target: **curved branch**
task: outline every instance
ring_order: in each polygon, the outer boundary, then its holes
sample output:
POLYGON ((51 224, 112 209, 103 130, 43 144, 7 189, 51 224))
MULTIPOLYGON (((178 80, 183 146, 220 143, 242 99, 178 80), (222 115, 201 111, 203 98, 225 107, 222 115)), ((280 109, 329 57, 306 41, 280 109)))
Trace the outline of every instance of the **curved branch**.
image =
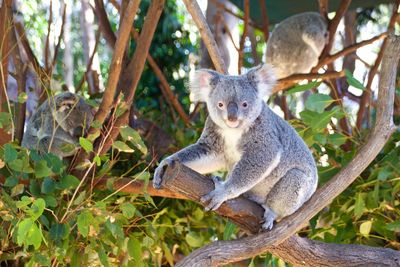
POLYGON ((301 229, 307 222, 351 184, 372 161, 383 147, 390 136, 396 128, 393 122, 393 107, 396 73, 398 63, 400 55, 400 37, 396 37, 392 35, 387 39, 388 44, 383 57, 381 80, 379 84, 379 93, 377 109, 377 118, 375 126, 364 146, 362 146, 352 161, 328 182, 316 191, 312 198, 295 213, 285 218, 274 227, 271 231, 248 237, 232 241, 218 241, 194 251, 187 257, 182 260, 177 266, 217 266, 241 260, 258 255, 269 250, 271 246, 278 245, 301 229))

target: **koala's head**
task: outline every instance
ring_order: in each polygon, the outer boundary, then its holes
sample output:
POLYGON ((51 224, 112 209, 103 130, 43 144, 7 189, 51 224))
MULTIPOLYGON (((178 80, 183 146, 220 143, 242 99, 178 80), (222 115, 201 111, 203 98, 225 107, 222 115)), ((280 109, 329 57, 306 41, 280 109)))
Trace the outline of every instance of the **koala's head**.
POLYGON ((211 118, 216 124, 222 128, 246 128, 250 126, 259 115, 263 106, 263 99, 270 94, 275 82, 275 77, 273 69, 268 65, 264 64, 254 68, 244 75, 237 76, 223 75, 211 70, 200 70, 196 71, 190 83, 190 89, 193 94, 194 101, 206 103, 211 118))
POLYGON ((57 122, 63 130, 67 132, 72 136, 77 138, 84 135, 90 124, 93 120, 94 115, 94 111, 81 97, 69 92, 55 95, 54 99, 49 99, 50 103, 50 107, 52 108, 54 117, 57 122))

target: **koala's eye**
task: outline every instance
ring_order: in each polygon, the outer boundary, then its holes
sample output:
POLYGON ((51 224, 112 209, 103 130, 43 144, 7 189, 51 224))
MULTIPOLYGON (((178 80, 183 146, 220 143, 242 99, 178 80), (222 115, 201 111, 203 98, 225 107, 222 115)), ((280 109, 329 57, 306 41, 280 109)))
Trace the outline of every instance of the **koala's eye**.
POLYGON ((218 108, 223 109, 224 105, 222 101, 219 101, 218 104, 218 108))
POLYGON ((248 106, 248 104, 245 100, 243 103, 242 101, 242 106, 243 108, 247 108, 248 106))

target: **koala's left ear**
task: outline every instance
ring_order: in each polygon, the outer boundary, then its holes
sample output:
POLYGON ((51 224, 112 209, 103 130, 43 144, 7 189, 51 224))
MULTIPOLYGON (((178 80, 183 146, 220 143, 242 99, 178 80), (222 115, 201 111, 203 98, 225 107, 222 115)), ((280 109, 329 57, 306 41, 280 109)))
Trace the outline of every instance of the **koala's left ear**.
POLYGON ((189 87, 190 85, 190 90, 193 95, 193 101, 196 102, 206 102, 211 92, 215 87, 219 80, 219 74, 216 72, 211 70, 205 69, 201 69, 196 71, 195 72, 192 78, 191 76, 189 87))
POLYGON ((259 92, 260 96, 264 97, 266 96, 270 96, 272 92, 272 90, 276 83, 276 79, 275 72, 272 66, 268 64, 263 64, 251 69, 247 74, 248 78, 253 82, 256 84, 258 92, 259 92))

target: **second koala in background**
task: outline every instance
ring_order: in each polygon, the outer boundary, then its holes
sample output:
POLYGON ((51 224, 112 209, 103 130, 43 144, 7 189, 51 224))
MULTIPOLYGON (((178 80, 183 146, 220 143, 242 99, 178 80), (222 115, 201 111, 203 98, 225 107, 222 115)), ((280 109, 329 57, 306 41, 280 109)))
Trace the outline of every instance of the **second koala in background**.
POLYGON ((314 12, 305 12, 290 17, 282 21, 273 31, 267 43, 266 56, 266 62, 270 64, 275 68, 277 77, 279 79, 298 73, 308 73, 318 62, 319 57, 328 39, 327 21, 318 13, 314 12))
POLYGON ((79 137, 83 136, 93 119, 93 109, 79 96, 69 92, 65 92, 57 95, 46 100, 31 117, 27 125, 22 142, 22 146, 32 149, 36 149, 40 152, 50 152, 57 155, 61 158, 71 156, 74 154, 79 146, 79 137))
POLYGON ((271 110, 262 99, 270 95, 275 79, 272 69, 268 64, 251 69, 247 74, 238 76, 222 75, 212 70, 198 70, 191 81, 190 89, 197 101, 205 102, 209 113, 202 135, 196 143, 183 149, 163 160, 155 171, 153 183, 155 188, 161 188, 164 166, 175 160, 203 174, 214 172, 221 169, 225 169, 229 171, 225 182, 214 178, 215 189, 202 198, 202 202, 208 202, 207 209, 217 210, 224 201, 237 197, 242 194, 263 206, 265 210, 263 229, 272 229, 274 220, 280 219, 293 213, 310 198, 316 189, 318 180, 316 165, 310 151, 304 142, 290 125, 271 110))

